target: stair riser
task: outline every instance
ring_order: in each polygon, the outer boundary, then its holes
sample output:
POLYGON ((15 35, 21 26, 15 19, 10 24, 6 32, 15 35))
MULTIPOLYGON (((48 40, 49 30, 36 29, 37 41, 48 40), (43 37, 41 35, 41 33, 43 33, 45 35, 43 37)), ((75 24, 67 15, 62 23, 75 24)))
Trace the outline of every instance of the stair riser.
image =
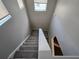
POLYGON ((37 52, 18 52, 16 53, 14 58, 37 58, 38 56, 37 52))
POLYGON ((29 48, 25 47, 21 47, 20 50, 37 50, 39 48, 35 47, 27 47, 29 48))

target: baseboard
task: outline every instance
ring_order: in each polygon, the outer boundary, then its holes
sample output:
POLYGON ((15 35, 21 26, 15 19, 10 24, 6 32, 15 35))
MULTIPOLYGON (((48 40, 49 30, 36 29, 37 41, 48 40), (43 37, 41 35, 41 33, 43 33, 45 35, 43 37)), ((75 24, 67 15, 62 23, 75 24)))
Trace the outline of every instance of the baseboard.
POLYGON ((8 59, 13 59, 13 57, 16 51, 20 50, 19 49, 23 44, 30 36, 30 33, 23 42, 19 45, 18 46, 9 56, 8 59))

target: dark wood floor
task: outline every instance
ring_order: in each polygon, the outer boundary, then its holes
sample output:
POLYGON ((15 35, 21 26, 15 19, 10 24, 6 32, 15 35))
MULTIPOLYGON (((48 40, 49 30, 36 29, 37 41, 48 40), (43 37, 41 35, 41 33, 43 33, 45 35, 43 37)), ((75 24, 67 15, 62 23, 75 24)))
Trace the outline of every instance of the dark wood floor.
POLYGON ((63 54, 60 46, 56 37, 54 37, 54 55, 57 56, 63 56, 63 54))

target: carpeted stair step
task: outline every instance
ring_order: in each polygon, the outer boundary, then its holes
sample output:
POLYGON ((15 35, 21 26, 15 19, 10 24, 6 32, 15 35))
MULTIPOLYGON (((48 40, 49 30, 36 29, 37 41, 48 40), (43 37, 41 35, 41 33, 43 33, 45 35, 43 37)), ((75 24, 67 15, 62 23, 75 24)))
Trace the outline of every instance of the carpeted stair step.
MULTIPOLYGON (((29 40, 37 40, 36 36, 31 36, 29 40)), ((26 39, 26 41, 27 41, 27 40, 26 39)))
POLYGON ((38 57, 38 53, 33 51, 31 52, 19 51, 17 51, 14 56, 14 58, 37 58, 38 57))
POLYGON ((24 42, 24 44, 27 43, 25 44, 37 43, 38 45, 38 42, 34 42, 30 41, 31 42, 24 42))
POLYGON ((39 41, 35 39, 29 39, 31 40, 27 40, 24 42, 31 41, 39 41))
POLYGON ((29 39, 25 41, 32 40, 36 40, 37 42, 37 39, 35 38, 31 39, 29 39))
POLYGON ((39 43, 35 42, 25 42, 22 44, 27 45, 31 45, 36 44, 37 45, 39 43))
POLYGON ((38 45, 22 45, 22 47, 38 47, 38 45))
POLYGON ((37 58, 13 58, 16 59, 39 59, 37 58))
POLYGON ((19 52, 38 52, 38 50, 20 50, 18 51, 17 52, 21 51, 19 52))
POLYGON ((39 48, 35 47, 20 47, 20 50, 37 50, 39 48))
POLYGON ((32 42, 30 41, 34 42, 37 42, 39 40, 27 40, 24 42, 32 42))

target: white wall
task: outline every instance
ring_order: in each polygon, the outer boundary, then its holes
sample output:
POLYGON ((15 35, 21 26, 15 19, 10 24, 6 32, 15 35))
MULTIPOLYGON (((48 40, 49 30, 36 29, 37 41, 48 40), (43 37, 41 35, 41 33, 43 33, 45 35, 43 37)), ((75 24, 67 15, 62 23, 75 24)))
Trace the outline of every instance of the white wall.
POLYGON ((64 56, 79 56, 79 0, 58 0, 58 2, 56 8, 56 9, 52 18, 50 29, 50 36, 51 38, 55 36, 57 36, 59 42, 63 52, 64 56))
POLYGON ((44 30, 48 30, 49 24, 52 17, 52 14, 54 10, 56 4, 56 0, 48 0, 47 11, 45 12, 40 11, 42 12, 39 11, 34 11, 34 0, 25 0, 26 2, 26 6, 28 9, 28 11, 29 15, 32 28, 35 29, 43 28, 44 30))
POLYGON ((13 52, 16 47, 25 39, 25 35, 26 37, 30 32, 28 31, 30 31, 29 27, 29 23, 28 16, 27 16, 25 8, 21 9, 20 9, 18 5, 17 0, 2 0, 4 4, 8 10, 12 17, 12 18, 1 27, 0 28, 0 59, 7 59, 7 58, 11 53, 12 52, 13 52))

